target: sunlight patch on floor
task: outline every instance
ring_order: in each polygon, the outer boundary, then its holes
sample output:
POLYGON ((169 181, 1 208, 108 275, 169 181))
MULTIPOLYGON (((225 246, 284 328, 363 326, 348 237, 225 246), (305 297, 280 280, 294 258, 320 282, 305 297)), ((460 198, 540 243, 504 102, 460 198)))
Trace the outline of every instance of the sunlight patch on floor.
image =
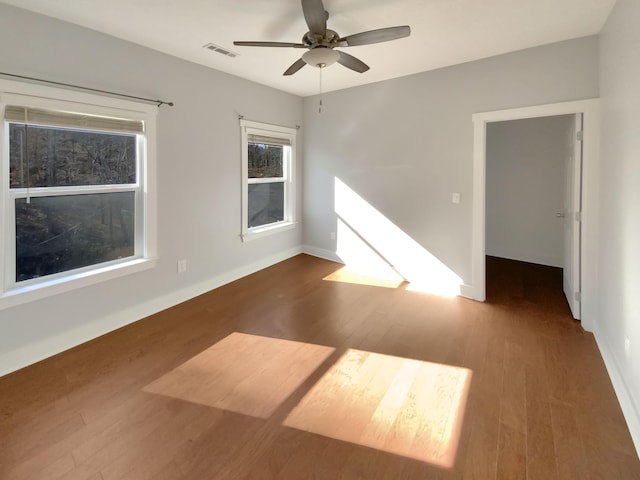
POLYGON ((145 387, 144 391, 260 418, 267 418, 336 350, 331 347, 234 332, 214 345, 145 387))
POLYGON ((412 458, 439 466, 450 467, 454 464, 464 415, 472 372, 468 369, 349 349, 341 358, 314 386, 285 420, 284 425, 324 436, 412 458))
POLYGON ((345 265, 345 266, 323 278, 323 280, 339 282, 388 288, 399 288, 404 282, 404 280, 395 278, 385 278, 385 276, 370 272, 366 270, 364 271, 360 269, 345 265))
POLYGON ((335 351, 332 347, 235 332, 146 386, 143 391, 267 420, 293 395, 302 400, 277 415, 286 415, 283 426, 427 462, 440 467, 451 467, 455 460, 472 372, 464 368, 350 349, 329 366, 322 366, 335 351), (312 375, 324 373, 315 383, 308 381, 312 375))

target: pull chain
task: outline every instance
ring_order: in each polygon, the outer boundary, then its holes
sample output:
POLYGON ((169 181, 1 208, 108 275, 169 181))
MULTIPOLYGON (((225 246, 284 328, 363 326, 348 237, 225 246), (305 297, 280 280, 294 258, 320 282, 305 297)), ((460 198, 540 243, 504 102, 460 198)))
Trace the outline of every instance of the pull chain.
POLYGON ((323 67, 321 66, 319 66, 320 73, 319 74, 319 91, 320 89, 319 98, 319 106, 318 113, 320 114, 322 111, 322 73, 323 67))
POLYGON ((28 111, 26 107, 24 107, 24 141, 23 154, 26 158, 27 171, 26 194, 26 204, 31 204, 30 185, 30 164, 28 144, 28 111))

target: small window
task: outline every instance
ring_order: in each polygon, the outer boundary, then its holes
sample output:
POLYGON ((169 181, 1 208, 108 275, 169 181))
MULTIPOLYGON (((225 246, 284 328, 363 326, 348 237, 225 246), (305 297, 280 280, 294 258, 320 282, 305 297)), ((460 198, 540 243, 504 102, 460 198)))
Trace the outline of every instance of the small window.
MULTIPOLYGON (((154 117, 146 112, 135 112, 41 97, 3 93, 1 98, 4 111, 3 136, 8 140, 2 152, 5 190, 2 201, 4 205, 4 270, 2 294, 3 305, 23 303, 34 291, 56 286, 51 292, 55 293, 99 281, 100 274, 109 270, 107 277, 112 278, 137 264, 133 270, 140 270, 140 262, 150 258, 151 227, 149 214, 153 206, 146 197, 144 187, 150 181, 147 136, 154 117), (16 293, 27 298, 15 302, 16 293), (7 303, 7 294, 14 298, 7 303)), ((48 296, 41 292, 37 297, 48 296)))
POLYGON ((256 123, 241 120, 243 147, 243 203, 242 236, 244 240, 293 227, 294 217, 293 172, 296 130, 288 128, 256 123))

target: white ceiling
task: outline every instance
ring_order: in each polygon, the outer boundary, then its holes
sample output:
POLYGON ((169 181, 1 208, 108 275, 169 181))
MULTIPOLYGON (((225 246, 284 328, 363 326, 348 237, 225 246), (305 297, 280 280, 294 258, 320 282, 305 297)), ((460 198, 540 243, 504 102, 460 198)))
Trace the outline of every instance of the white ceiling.
MULTIPOLYGON (((330 91, 407 75, 535 46, 599 33, 616 0, 324 0, 324 7, 330 14, 327 26, 343 36, 368 30, 397 25, 411 25, 411 37, 386 43, 346 48, 347 52, 359 58, 372 68, 360 75, 336 63, 323 71, 323 91, 330 91)), ((306 50, 285 48, 235 47, 233 40, 249 40, 299 42, 307 29, 299 0, 2 0, 2 2, 71 22, 219 70, 301 96, 316 94, 319 88, 319 69, 307 66, 293 76, 285 77, 281 74, 306 50), (239 54, 235 59, 202 48, 209 41, 239 54)))

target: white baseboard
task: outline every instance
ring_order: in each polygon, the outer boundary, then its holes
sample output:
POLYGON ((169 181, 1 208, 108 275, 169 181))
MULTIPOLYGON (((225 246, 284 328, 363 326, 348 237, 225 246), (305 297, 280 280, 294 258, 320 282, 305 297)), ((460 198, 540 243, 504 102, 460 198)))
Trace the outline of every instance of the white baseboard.
POLYGON ((608 345, 606 338, 600 334, 596 324, 593 332, 599 349, 619 402, 638 455, 640 456, 640 407, 634 400, 634 396, 627 384, 617 362, 608 345))
MULTIPOLYGON (((307 245, 287 250, 252 263, 235 269, 194 285, 189 286, 89 322, 55 336, 44 339, 0 355, 0 377, 45 359, 112 331, 183 302, 299 254, 303 253, 339 263, 343 263, 335 252, 307 245)), ((473 298, 473 288, 468 285, 461 285, 461 297, 473 298)))
MULTIPOLYGON (((328 260, 343 264, 344 262, 340 259, 336 253, 329 250, 324 249, 308 245, 302 245, 302 251, 303 253, 328 260)), ((475 299, 475 291, 472 285, 462 284, 460 287, 460 296, 471 299, 475 299)))
POLYGON ((491 250, 487 249, 486 255, 501 258, 525 262, 554 267, 562 268, 563 264, 562 259, 554 256, 544 255, 534 255, 524 252, 506 249, 501 249, 491 250))
POLYGON ((341 264, 345 264, 344 263, 335 252, 328 250, 308 245, 302 245, 302 253, 314 256, 320 258, 336 262, 341 264))
POLYGON ((135 305, 113 314, 108 315, 55 336, 36 342, 6 353, 0 356, 0 377, 40 361, 141 319, 205 293, 226 284, 263 269, 304 252, 299 246, 251 263, 234 269, 202 282, 169 293, 140 304, 135 305))
POLYGON ((460 296, 470 299, 474 300, 476 299, 475 294, 475 290, 473 286, 471 285, 464 284, 460 285, 460 296))

